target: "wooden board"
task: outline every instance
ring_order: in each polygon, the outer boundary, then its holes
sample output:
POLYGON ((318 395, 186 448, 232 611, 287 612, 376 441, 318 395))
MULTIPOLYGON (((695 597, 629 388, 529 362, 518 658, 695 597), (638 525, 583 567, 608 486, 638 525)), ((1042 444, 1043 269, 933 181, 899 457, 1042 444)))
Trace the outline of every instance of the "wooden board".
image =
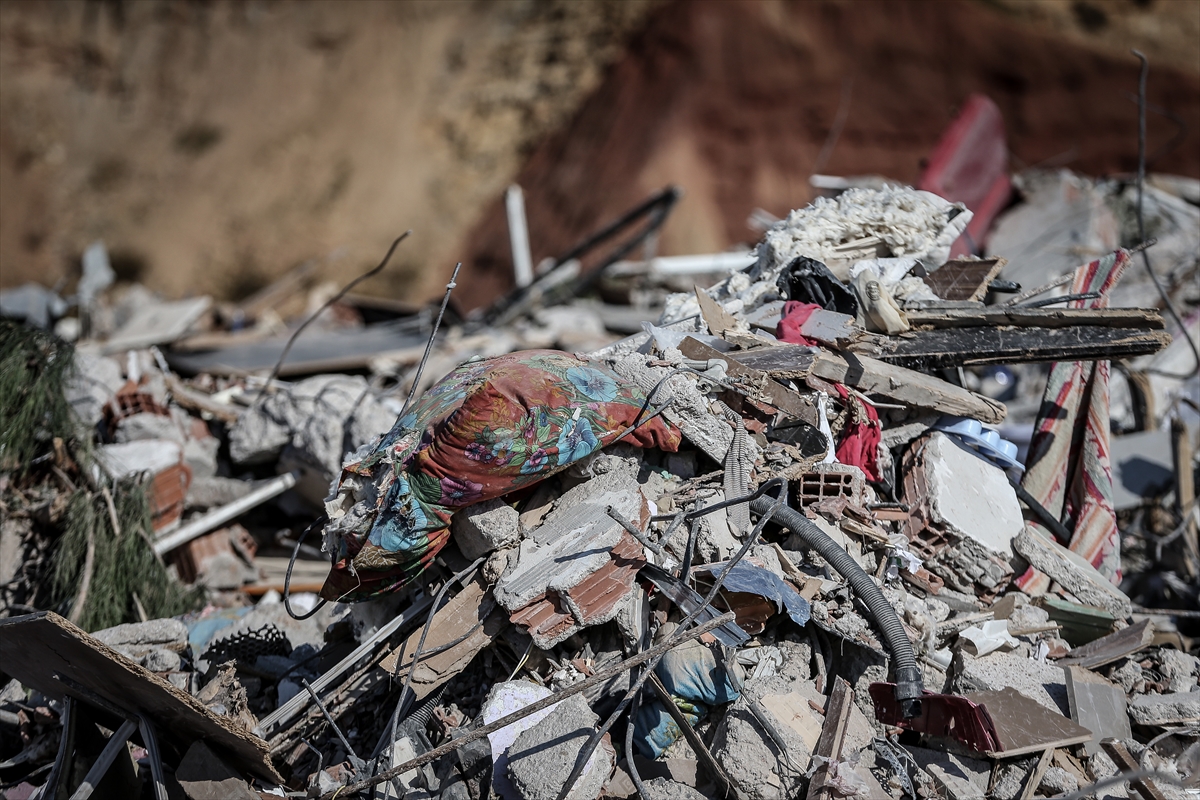
POLYGON ((276 785, 284 783, 270 762, 267 742, 208 710, 202 703, 52 612, 40 612, 0 621, 0 648, 4 672, 26 685, 54 698, 69 696, 83 703, 151 719, 162 736, 179 742, 185 751, 192 742, 203 740, 239 769, 276 785))
POLYGON ((923 279, 927 286, 940 298, 950 301, 978 301, 983 299, 991 282, 1001 271, 1007 262, 1004 258, 992 257, 983 259, 957 259, 949 261, 923 279))
POLYGON ((970 417, 991 424, 997 424, 1005 418, 1007 411, 1003 403, 946 382, 938 378, 858 354, 821 351, 814 355, 809 348, 797 345, 781 345, 728 353, 742 365, 765 372, 775 377, 806 377, 810 374, 822 379, 852 386, 865 393, 878 394, 907 404, 936 410, 946 414, 970 417))
POLYGON ((852 349, 860 354, 873 356, 890 364, 924 370, 969 366, 1057 361, 1089 361, 1125 358, 1159 352, 1172 342, 1168 332, 1077 325, 1059 328, 982 327, 924 331, 910 331, 895 337, 876 336, 871 342, 855 345, 852 349))
POLYGON ((726 374, 733 378, 745 379, 751 384, 754 394, 760 399, 791 416, 815 426, 818 422, 815 405, 807 398, 771 378, 767 373, 747 367, 736 359, 740 352, 723 353, 689 336, 680 343, 680 351, 686 358, 705 361, 716 359, 725 364, 726 374))
POLYGON ((996 691, 969 693, 963 696, 974 703, 984 706, 993 723, 995 733, 1002 749, 986 753, 993 758, 1010 758, 1015 756, 1083 743, 1091 740, 1092 732, 1060 713, 1053 711, 1010 687, 996 691))
POLYGON ((1051 308, 1028 308, 1009 306, 994 306, 977 309, 950 309, 930 308, 906 311, 905 315, 912 327, 938 329, 950 328, 1004 326, 1054 328, 1077 326, 1092 326, 1146 330, 1162 330, 1165 326, 1161 314, 1155 309, 1121 308, 1099 309, 1051 308))

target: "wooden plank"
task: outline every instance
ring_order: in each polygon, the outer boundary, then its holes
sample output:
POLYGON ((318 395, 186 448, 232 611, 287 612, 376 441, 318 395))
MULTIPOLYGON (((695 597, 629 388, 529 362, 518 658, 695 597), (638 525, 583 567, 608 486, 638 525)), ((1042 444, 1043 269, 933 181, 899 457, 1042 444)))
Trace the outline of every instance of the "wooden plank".
POLYGON ((943 309, 935 308, 906 310, 905 315, 912 327, 937 329, 971 327, 1006 326, 1052 328, 1079 326, 1092 326, 1149 330, 1162 330, 1165 326, 1161 314, 1155 309, 1121 308, 1096 309, 1054 308, 1027 308, 1007 306, 993 306, 980 309, 943 309))
POLYGON ((786 414, 815 426, 818 422, 816 409, 812 402, 795 391, 772 379, 767 373, 744 366, 735 357, 738 353, 723 353, 689 336, 680 345, 680 351, 686 358, 698 360, 718 360, 725 364, 726 374, 731 377, 745 379, 750 385, 754 398, 770 404, 786 414))
POLYGON ((860 354, 874 356, 890 364, 924 370, 969 366, 1057 361, 1087 361, 1125 358, 1159 352, 1171 343, 1171 335, 1164 331, 1141 331, 1124 328, 1079 325, 1060 328, 1000 328, 994 327, 923 331, 909 331, 894 337, 877 336, 871 342, 854 345, 852 349, 860 354))
MULTIPOLYGON (((840 759, 844 739, 850 716, 854 693, 849 684, 844 678, 839 676, 834 679, 834 683, 826 709, 825 721, 813 755, 833 760, 840 759)), ((816 770, 810 783, 807 796, 808 800, 827 800, 831 795, 831 791, 825 784, 827 765, 823 765, 816 770)))
POLYGON ((804 379, 809 375, 815 358, 813 351, 805 346, 790 344, 780 344, 772 346, 766 346, 736 352, 737 361, 745 367, 767 373, 776 378, 791 379, 804 379))
POLYGON ((926 276, 923 280, 938 297, 950 301, 978 301, 983 299, 991 281, 997 277, 1007 262, 1005 258, 997 257, 980 259, 974 258, 953 259, 926 276))
POLYGON ((986 753, 993 758, 1007 758, 1088 742, 1093 733, 1059 712, 1053 711, 1009 686, 997 691, 977 692, 964 695, 971 702, 984 706, 991 720, 1000 749, 986 753))
POLYGON ((808 348, 796 345, 779 345, 732 353, 740 364, 765 372, 774 377, 806 377, 810 374, 822 379, 852 386, 865 393, 874 393, 911 405, 932 409, 948 414, 969 417, 995 425, 1005 418, 1007 411, 1003 403, 946 382, 938 378, 858 354, 822 352, 815 354, 808 348))
POLYGON ((1050 765, 1055 748, 1051 748, 1043 750, 1041 756, 1031 771, 1019 796, 1019 800, 1032 800, 1044 776, 1050 765))
MULTIPOLYGON (((1141 765, 1121 742, 1114 739, 1101 740, 1101 747, 1121 772, 1135 772, 1141 770, 1141 765)), ((1144 800, 1165 800, 1165 796, 1153 781, 1148 776, 1130 782, 1132 786, 1144 800)))
POLYGON ((1097 669, 1153 645, 1154 631, 1151 620, 1143 619, 1134 624, 1071 650, 1069 656, 1058 661, 1059 665, 1064 667, 1076 665, 1089 669, 1097 669))
POLYGON ((4 671, 24 684, 54 698, 68 697, 92 705, 97 699, 129 716, 152 718, 159 729, 186 748, 193 742, 202 739, 242 770, 277 785, 283 782, 270 761, 267 743, 229 720, 213 713, 195 698, 81 630, 54 612, 40 612, 0 621, 0 652, 4 652, 4 671))
POLYGON ((696 285, 694 289, 702 316, 712 334, 718 336, 722 336, 728 331, 738 331, 741 327, 737 318, 727 312, 700 287, 696 285))
POLYGON ((1007 410, 1003 403, 954 385, 933 376, 864 356, 849 354, 820 353, 813 361, 812 373, 818 377, 852 386, 865 393, 881 395, 909 405, 933 409, 946 414, 969 417, 991 424, 997 424, 1005 418, 1007 410))

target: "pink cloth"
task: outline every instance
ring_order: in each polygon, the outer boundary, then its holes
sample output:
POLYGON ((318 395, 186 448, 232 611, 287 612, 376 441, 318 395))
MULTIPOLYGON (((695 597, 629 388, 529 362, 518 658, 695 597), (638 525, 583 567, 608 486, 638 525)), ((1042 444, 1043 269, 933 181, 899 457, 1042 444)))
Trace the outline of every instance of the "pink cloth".
POLYGON ((853 395, 841 384, 835 384, 836 389, 849 409, 850 417, 843 431, 843 435, 835 451, 837 459, 842 463, 860 467, 869 481, 877 481, 881 479, 878 466, 878 448, 881 441, 881 426, 876 409, 864 401, 860 397, 853 395))
MULTIPOLYGON (((1057 362, 1051 368, 1030 447, 1022 486, 1052 514, 1059 516, 1073 536, 1068 546, 1115 584, 1121 579, 1119 533, 1113 503, 1112 473, 1109 455, 1110 432, 1109 409, 1109 361, 1089 362, 1057 362)), ((1108 304, 1108 294, 1130 262, 1129 254, 1123 249, 1076 269, 1070 293, 1101 292, 1101 298, 1070 303, 1072 308, 1105 308, 1108 304)), ((1050 586, 1050 578, 1032 567, 1013 581, 1030 595, 1045 592, 1050 586)), ((1027 524, 1040 528, 1039 522, 1031 521, 1027 524)))
POLYGON ((805 337, 800 331, 801 327, 815 311, 822 309, 819 305, 794 301, 787 301, 784 306, 782 316, 776 328, 776 338, 782 342, 813 346, 819 345, 817 341, 805 337))

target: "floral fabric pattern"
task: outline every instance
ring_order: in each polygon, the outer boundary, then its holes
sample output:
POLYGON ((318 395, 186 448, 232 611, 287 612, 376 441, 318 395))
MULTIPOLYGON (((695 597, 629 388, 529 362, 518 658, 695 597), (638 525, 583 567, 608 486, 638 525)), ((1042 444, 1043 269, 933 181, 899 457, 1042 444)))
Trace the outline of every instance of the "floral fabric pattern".
POLYGON ((558 351, 526 351, 462 364, 425 393, 368 454, 345 466, 330 508, 359 481, 347 481, 348 476, 368 476, 376 488, 373 513, 354 530, 336 529, 333 567, 321 596, 344 601, 361 600, 398 590, 422 571, 447 541, 450 518, 457 509, 532 485, 620 439, 636 445, 676 451, 681 433, 659 417, 650 419, 650 405, 639 387, 621 382, 611 370, 558 351))

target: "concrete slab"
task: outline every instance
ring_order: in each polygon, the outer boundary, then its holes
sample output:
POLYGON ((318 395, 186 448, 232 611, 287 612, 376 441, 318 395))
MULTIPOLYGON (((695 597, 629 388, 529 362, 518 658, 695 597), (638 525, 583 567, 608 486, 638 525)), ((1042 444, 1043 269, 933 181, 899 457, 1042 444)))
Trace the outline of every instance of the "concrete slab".
POLYGON ((925 473, 929 488, 928 500, 933 521, 942 524, 950 531, 960 536, 970 538, 992 551, 1007 555, 1012 555, 1011 541, 1024 527, 1023 515, 1015 493, 1003 470, 992 464, 944 433, 934 432, 925 449, 925 473))

